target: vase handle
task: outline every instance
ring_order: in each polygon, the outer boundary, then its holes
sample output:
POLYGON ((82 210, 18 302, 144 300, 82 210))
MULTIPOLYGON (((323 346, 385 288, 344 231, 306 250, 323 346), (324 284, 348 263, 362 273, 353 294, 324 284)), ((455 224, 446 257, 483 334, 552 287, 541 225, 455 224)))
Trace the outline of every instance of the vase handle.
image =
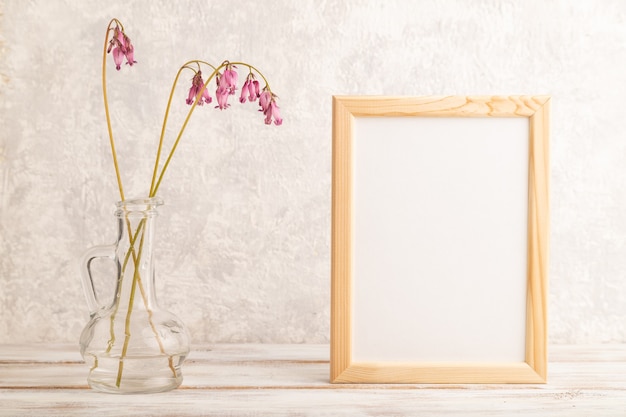
POLYGON ((102 304, 100 304, 96 295, 93 280, 91 268, 91 262, 96 259, 101 258, 108 258, 115 261, 116 257, 116 245, 103 245, 90 248, 84 254, 81 261, 81 275, 83 287, 90 314, 93 314, 104 307, 102 304))

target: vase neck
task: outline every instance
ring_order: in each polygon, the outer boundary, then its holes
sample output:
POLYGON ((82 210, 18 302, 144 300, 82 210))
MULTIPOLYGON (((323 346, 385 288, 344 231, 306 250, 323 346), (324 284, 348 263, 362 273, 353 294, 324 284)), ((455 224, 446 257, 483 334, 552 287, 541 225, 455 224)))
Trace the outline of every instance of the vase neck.
POLYGON ((119 308, 125 309, 131 304, 138 309, 150 309, 156 307, 156 298, 154 288, 154 273, 153 246, 155 222, 157 214, 156 207, 163 203, 156 199, 137 199, 123 201, 117 204, 118 208, 115 214, 118 221, 117 255, 119 272, 118 278, 116 302, 119 308))

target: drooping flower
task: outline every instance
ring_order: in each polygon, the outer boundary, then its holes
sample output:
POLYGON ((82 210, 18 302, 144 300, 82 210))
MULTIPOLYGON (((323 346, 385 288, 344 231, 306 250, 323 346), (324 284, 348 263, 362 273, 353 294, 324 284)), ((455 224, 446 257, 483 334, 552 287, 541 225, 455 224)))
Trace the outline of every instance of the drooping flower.
POLYGON ((256 101, 257 98, 259 98, 260 94, 259 82, 256 80, 252 80, 250 84, 248 85, 249 95, 248 99, 251 101, 256 101))
POLYGON ((271 91, 265 90, 260 94, 259 99, 259 106, 261 107, 260 111, 261 111, 265 114, 267 110, 269 107, 272 97, 271 91))
POLYGON ((214 107, 222 110, 231 106, 227 102, 230 91, 226 86, 226 83, 223 78, 223 75, 218 72, 216 75, 217 90, 216 91, 217 106, 214 107))
POLYGON ((244 83, 244 84, 242 87, 240 97, 239 99, 240 103, 245 103, 247 99, 249 85, 251 82, 249 78, 249 76, 244 83))
POLYGON ((280 114, 279 108, 275 100, 275 96, 268 90, 264 89, 259 98, 260 111, 262 111, 265 116, 265 124, 271 124, 274 118, 274 124, 278 126, 282 124, 283 120, 280 114))
POLYGON ((228 94, 233 95, 235 94, 236 87, 238 76, 237 72, 232 68, 237 68, 233 65, 229 64, 224 72, 221 82, 223 86, 228 92, 228 94))
POLYGON ((125 54, 124 52, 127 61, 126 64, 132 66, 132 65, 137 62, 134 60, 134 46, 131 41, 129 37, 124 34, 123 35, 124 42, 125 48, 125 54))
POLYGON ((108 47, 107 53, 113 52, 113 58, 117 69, 119 72, 124 57, 126 57, 127 63, 132 66, 136 62, 134 59, 134 47, 129 37, 121 30, 116 26, 108 47))
POLYGON ((256 100, 259 96, 259 84, 252 72, 250 72, 246 78, 244 84, 241 89, 240 98, 240 103, 245 103, 247 99, 252 102, 256 100))
POLYGON ((229 96, 228 92, 225 88, 221 87, 217 87, 219 88, 216 91, 216 97, 218 105, 214 108, 218 108, 222 110, 227 108, 231 105, 227 103, 228 97, 229 96))
POLYGON ((113 56, 115 65, 117 70, 120 70, 124 54, 123 51, 123 36, 118 27, 116 26, 114 29, 114 33, 109 43, 109 46, 106 53, 110 53, 113 49, 113 56))
POLYGON ((265 120, 265 124, 271 124, 272 120, 273 117, 274 120, 274 124, 278 126, 282 125, 282 118, 280 114, 279 108, 277 104, 273 98, 270 103, 269 107, 265 114, 266 116, 265 120))
POLYGON ((216 108, 225 109, 231 106, 227 102, 229 95, 234 95, 236 90, 236 86, 238 75, 236 71, 234 70, 235 66, 226 62, 226 68, 223 74, 218 72, 216 75, 217 90, 216 91, 217 104, 216 108))
POLYGON ((201 106, 205 103, 211 103, 212 99, 209 94, 208 89, 204 88, 204 83, 201 71, 198 71, 194 76, 192 80, 192 85, 189 91, 188 97, 185 102, 189 105, 193 104, 199 92, 202 90, 202 94, 198 101, 197 105, 201 106))

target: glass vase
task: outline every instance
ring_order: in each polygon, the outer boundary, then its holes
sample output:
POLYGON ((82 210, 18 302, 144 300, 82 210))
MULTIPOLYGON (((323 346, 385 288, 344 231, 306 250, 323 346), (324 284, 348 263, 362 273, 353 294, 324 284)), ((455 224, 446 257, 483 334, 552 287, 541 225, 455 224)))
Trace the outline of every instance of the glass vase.
POLYGON ((158 207, 163 202, 157 198, 145 198, 117 202, 116 219, 117 240, 113 245, 93 247, 87 251, 82 260, 82 282, 90 312, 90 320, 82 332, 80 339, 81 354, 90 368, 88 378, 89 386, 93 389, 110 393, 147 393, 167 391, 178 387, 182 381, 181 366, 189 351, 189 338, 184 325, 176 316, 158 307, 155 292, 155 275, 153 251, 154 227, 158 207), (100 258, 108 258, 114 262, 114 272, 106 279, 115 280, 113 300, 102 301, 95 290, 93 261, 100 258))

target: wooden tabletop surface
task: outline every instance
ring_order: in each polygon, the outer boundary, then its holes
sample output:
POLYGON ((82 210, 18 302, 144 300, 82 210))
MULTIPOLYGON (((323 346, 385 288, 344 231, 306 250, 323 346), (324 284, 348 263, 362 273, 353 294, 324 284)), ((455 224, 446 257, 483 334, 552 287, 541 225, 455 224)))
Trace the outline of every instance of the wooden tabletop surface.
POLYGON ((183 366, 184 381, 181 387, 171 392, 145 395, 116 395, 99 393, 89 389, 86 383, 87 369, 75 345, 0 345, 0 416, 218 416, 222 417, 283 416, 509 416, 513 415, 552 416, 626 416, 626 345, 570 346, 550 346, 548 383, 535 385, 334 385, 329 383, 329 345, 267 345, 251 344, 195 346, 183 366))

